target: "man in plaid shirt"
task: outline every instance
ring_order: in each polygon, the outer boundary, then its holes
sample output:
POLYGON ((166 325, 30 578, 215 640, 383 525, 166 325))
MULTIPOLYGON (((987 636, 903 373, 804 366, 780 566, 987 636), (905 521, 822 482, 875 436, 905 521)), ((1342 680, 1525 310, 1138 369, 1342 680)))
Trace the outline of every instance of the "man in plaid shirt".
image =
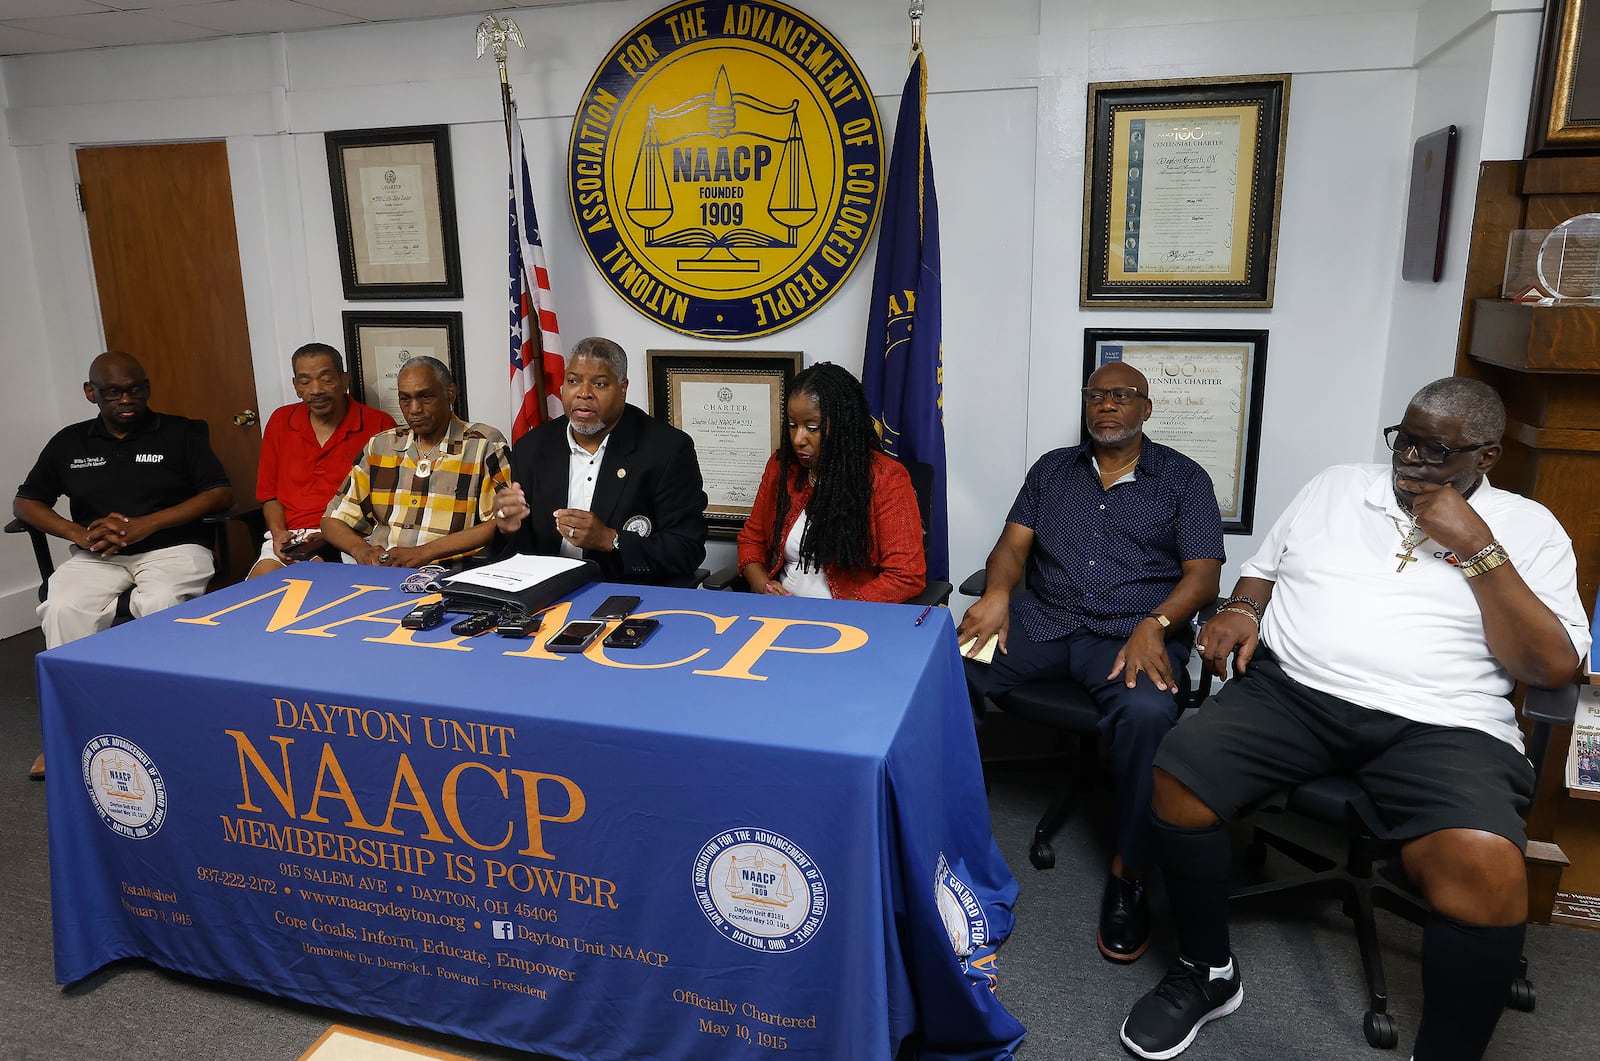
POLYGON ((324 539, 361 564, 416 568, 432 562, 460 566, 483 549, 494 534, 495 491, 510 483, 509 454, 503 435, 490 425, 460 421, 452 412, 457 389, 448 368, 435 357, 421 356, 405 361, 397 378, 398 394, 405 425, 377 434, 365 447, 320 520, 324 539))

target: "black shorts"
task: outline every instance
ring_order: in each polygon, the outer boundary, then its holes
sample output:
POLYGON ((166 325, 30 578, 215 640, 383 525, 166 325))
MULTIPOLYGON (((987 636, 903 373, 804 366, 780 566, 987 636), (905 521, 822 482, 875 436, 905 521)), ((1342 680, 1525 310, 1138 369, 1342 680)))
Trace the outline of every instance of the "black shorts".
POLYGON ((1184 784, 1223 820, 1235 819, 1274 794, 1302 781, 1332 773, 1353 773, 1383 818, 1390 838, 1405 842, 1450 827, 1480 830, 1503 836, 1527 852, 1523 818, 1531 805, 1535 775, 1527 758, 1506 742, 1478 730, 1431 725, 1364 708, 1296 682, 1275 661, 1258 655, 1249 665, 1247 676, 1228 681, 1212 700, 1166 735, 1154 764, 1184 784))

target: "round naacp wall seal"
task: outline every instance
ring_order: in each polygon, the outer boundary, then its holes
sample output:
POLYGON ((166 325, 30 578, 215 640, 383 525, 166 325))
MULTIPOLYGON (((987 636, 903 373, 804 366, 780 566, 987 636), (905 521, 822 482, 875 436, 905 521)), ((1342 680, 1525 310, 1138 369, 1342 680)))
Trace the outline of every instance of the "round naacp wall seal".
POLYGON ((142 749, 119 735, 106 734, 95 737, 86 744, 82 756, 82 778, 92 802, 103 822, 116 833, 131 839, 147 839, 159 831, 166 817, 167 803, 164 780, 161 773, 142 749))
POLYGON ((769 334, 807 317, 836 292, 860 258, 880 211, 883 187, 883 134, 870 87, 840 42, 805 14, 776 2, 747 3, 688 0, 654 13, 619 41, 597 70, 577 110, 569 147, 569 195, 579 233, 597 269, 619 295, 644 316, 677 331, 706 338, 733 339, 769 334))
POLYGON ((815 936, 827 913, 828 896, 825 878, 805 852, 785 836, 760 829, 733 829, 709 839, 695 857, 692 879, 697 904, 716 930, 730 940, 755 951, 778 952, 796 950, 815 936))

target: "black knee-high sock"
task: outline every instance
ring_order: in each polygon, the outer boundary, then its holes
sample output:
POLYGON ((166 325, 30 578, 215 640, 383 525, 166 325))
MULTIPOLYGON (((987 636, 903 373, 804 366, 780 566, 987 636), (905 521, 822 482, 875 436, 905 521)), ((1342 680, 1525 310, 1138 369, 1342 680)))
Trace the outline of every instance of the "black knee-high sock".
POLYGON ((1435 914, 1425 922, 1422 953, 1423 1013, 1413 1056, 1415 1061, 1477 1061, 1482 1057, 1509 996, 1510 985, 1518 971, 1526 930, 1523 924, 1499 927, 1473 925, 1435 914))
POLYGON ((1226 908, 1231 858, 1231 845, 1226 828, 1220 823, 1204 829, 1190 829, 1171 826, 1152 815, 1154 848, 1163 873, 1169 903, 1175 918, 1181 955, 1193 961, 1216 967, 1224 966, 1231 960, 1226 908))

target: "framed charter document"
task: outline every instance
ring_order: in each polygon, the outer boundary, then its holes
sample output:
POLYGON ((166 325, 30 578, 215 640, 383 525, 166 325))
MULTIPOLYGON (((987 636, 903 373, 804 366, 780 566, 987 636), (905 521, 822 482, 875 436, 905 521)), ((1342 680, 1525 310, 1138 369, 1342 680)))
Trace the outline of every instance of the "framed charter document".
POLYGON ((750 514, 766 463, 778 446, 786 420, 785 406, 790 383, 804 365, 801 352, 647 350, 650 414, 689 434, 694 442, 708 499, 706 517, 711 537, 735 538, 750 514))
POLYGON ((461 298, 463 294, 447 126, 431 126, 325 133, 344 297, 349 300, 461 298))
POLYGON ((1200 464, 1211 477, 1216 492, 1225 533, 1252 534, 1268 335, 1266 330, 1086 329, 1084 344, 1084 379, 1101 365, 1121 360, 1144 373, 1149 382, 1153 412, 1144 429, 1149 437, 1182 452, 1200 464))
POLYGON ((347 312, 343 313, 345 344, 351 378, 351 393, 357 400, 389 413, 399 425, 406 422, 398 401, 397 380, 401 366, 412 357, 424 355, 435 357, 449 368, 456 385, 455 416, 468 420, 463 362, 463 315, 458 312, 347 312))
POLYGON ((1525 152, 1530 157, 1577 150, 1591 152, 1600 144, 1600 33, 1586 33, 1600 25, 1595 19, 1596 0, 1545 0, 1541 40, 1525 152))
POLYGON ((1290 74, 1089 84, 1080 301, 1081 305, 1268 307, 1272 304, 1290 74))

